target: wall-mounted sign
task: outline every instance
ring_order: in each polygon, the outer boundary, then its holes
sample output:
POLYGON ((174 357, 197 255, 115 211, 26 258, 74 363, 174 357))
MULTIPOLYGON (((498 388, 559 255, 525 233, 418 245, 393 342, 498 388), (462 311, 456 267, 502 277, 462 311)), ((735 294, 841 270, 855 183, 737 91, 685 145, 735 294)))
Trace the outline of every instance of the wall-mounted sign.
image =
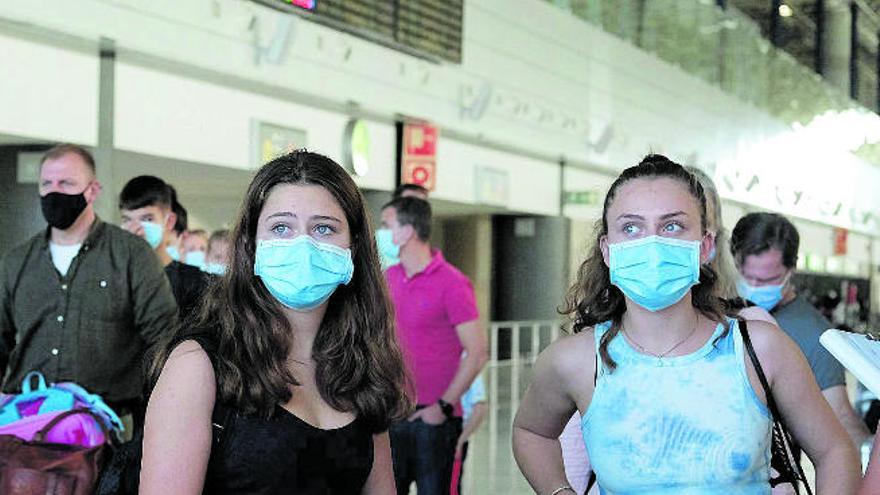
POLYGON ((256 0, 261 3, 275 8, 296 13, 303 13, 303 9, 308 10, 306 14, 310 20, 353 35, 422 57, 438 58, 457 64, 461 63, 463 31, 464 0, 256 0))
POLYGON ((510 182, 509 173, 505 170, 489 167, 478 167, 475 168, 475 198, 477 203, 494 206, 506 207, 509 202, 509 196, 510 182))
POLYGON ((847 253, 847 248, 848 230, 840 227, 835 227, 833 230, 833 254, 836 255, 845 256, 847 253))
POLYGON ((401 175, 401 183, 405 184, 409 183, 421 185, 430 191, 434 191, 436 184, 436 157, 439 129, 427 123, 407 123, 402 126, 401 175))
POLYGON ((314 10, 316 6, 316 0, 271 0, 274 2, 280 4, 284 4, 308 10, 314 10))
POLYGON ((514 233, 515 237, 534 237, 536 233, 536 219, 529 217, 523 217, 521 218, 516 218, 514 224, 514 233))
POLYGON ((306 132, 302 130, 254 120, 252 124, 252 168, 259 168, 264 164, 278 157, 296 150, 307 147, 307 137, 306 132))
POLYGON ((18 184, 38 184, 40 175, 40 163, 45 152, 19 152, 17 158, 17 172, 16 176, 18 184))
POLYGON ((367 125, 364 121, 357 119, 353 119, 347 124, 344 136, 344 165, 350 173, 359 176, 364 176, 369 172, 370 166, 369 160, 370 152, 370 143, 367 125))
POLYGON ((821 273, 826 272, 826 257, 813 253, 807 255, 807 259, 806 264, 807 270, 814 272, 821 273))
POLYGON ((564 204, 569 205, 580 205, 595 206, 599 204, 601 194, 598 190, 592 189, 594 190, 574 191, 564 191, 564 204))

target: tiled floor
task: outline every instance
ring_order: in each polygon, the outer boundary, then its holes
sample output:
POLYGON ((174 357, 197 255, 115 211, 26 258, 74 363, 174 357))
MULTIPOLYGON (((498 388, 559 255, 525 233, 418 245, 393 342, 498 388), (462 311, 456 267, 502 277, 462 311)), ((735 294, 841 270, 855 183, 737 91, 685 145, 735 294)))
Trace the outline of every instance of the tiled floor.
POLYGON ((511 446, 511 428, 515 406, 530 379, 530 366, 523 366, 518 374, 512 374, 510 365, 487 369, 486 376, 487 394, 490 398, 490 412, 481 428, 475 433, 470 442, 462 488, 463 493, 470 495, 496 493, 515 495, 533 493, 517 467, 513 458, 511 446))

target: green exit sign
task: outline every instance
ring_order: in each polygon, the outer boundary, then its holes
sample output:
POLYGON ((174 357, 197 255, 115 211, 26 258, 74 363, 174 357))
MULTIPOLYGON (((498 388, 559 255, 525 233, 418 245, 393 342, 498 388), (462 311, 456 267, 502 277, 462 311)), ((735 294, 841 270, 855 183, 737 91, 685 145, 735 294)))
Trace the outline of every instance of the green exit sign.
POLYGON ((600 193, 595 190, 587 190, 585 191, 566 191, 564 194, 564 203, 570 205, 582 205, 595 206, 599 204, 600 193))

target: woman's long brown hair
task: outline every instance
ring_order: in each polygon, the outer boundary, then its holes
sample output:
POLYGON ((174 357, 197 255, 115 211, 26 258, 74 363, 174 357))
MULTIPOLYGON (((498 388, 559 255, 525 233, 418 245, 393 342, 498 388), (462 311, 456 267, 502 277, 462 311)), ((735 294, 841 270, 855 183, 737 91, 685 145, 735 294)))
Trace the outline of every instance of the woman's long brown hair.
MULTIPOLYGON (((600 245, 600 239, 608 233, 607 212, 621 186, 631 180, 643 178, 647 179, 668 178, 681 182, 697 202, 700 211, 702 232, 706 233, 706 197, 700 183, 680 165, 661 155, 652 154, 647 156, 636 166, 625 169, 610 187, 605 199, 602 216, 595 228, 595 241, 587 257, 579 268, 575 284, 569 289, 565 303, 559 311, 572 319, 574 333, 603 322, 611 321, 611 327, 601 338, 598 351, 605 367, 612 371, 616 368, 616 363, 609 354, 608 347, 620 330, 620 324, 626 309, 625 297, 618 287, 611 284, 609 267, 605 264, 600 245)), ((724 321, 725 315, 720 300, 715 294, 716 274, 710 267, 703 265, 700 272, 700 282, 691 289, 693 307, 706 317, 718 322, 724 321)))
POLYGON ((403 417, 412 407, 405 394, 406 380, 402 357, 395 335, 394 318, 363 198, 354 182, 341 166, 323 155, 305 151, 296 151, 272 161, 261 168, 250 184, 230 237, 230 265, 226 275, 210 288, 197 315, 160 349, 152 369, 153 379, 157 377, 177 341, 194 329, 207 334, 217 343, 216 354, 212 356, 217 382, 217 399, 245 414, 270 415, 277 405, 288 401, 292 395, 291 386, 299 383, 287 365, 290 350, 296 345, 291 328, 278 303, 254 272, 258 218, 272 189, 279 184, 302 184, 322 186, 333 196, 344 212, 350 229, 354 274, 350 284, 339 286, 332 297, 312 347, 317 387, 323 399, 336 410, 352 412, 375 432, 386 430, 392 421, 403 417))

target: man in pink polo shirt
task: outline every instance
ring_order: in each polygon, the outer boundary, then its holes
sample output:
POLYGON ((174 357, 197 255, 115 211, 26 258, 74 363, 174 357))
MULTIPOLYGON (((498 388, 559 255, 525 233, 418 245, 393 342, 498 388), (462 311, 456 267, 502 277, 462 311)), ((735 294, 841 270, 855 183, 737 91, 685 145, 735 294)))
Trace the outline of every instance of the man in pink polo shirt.
POLYGON ((445 261, 441 253, 430 246, 431 208, 427 201, 412 197, 401 197, 387 204, 382 211, 383 228, 390 230, 392 242, 399 247, 400 263, 387 269, 385 274, 396 312, 398 338, 413 386, 418 410, 407 419, 391 426, 390 432, 394 469, 398 495, 408 494, 410 485, 415 481, 419 495, 449 495, 457 439, 462 429, 460 398, 488 360, 485 329, 478 322, 479 315, 470 281, 457 269, 445 261), (462 360, 462 351, 468 352, 462 360))

